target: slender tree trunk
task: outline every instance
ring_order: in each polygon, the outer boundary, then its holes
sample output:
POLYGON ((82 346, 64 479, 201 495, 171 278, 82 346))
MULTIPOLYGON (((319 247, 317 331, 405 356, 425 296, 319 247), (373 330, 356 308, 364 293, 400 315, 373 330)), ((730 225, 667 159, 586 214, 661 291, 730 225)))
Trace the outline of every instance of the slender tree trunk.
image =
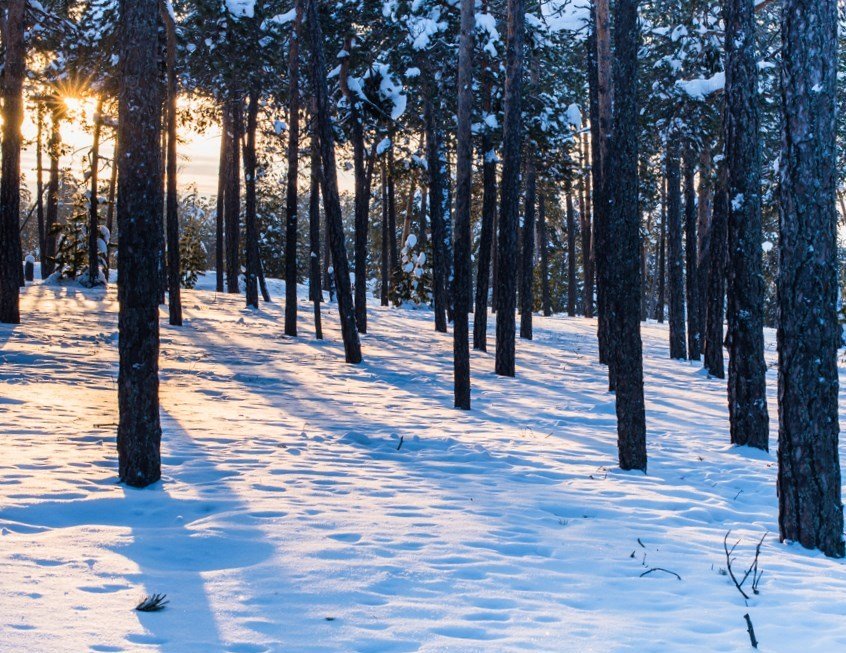
POLYGON ((568 176, 565 181, 567 232, 567 264, 568 276, 567 309, 568 315, 572 317, 576 315, 577 282, 576 277, 576 223, 574 211, 572 181, 568 176))
POLYGON ((698 211, 697 227, 698 243, 697 261, 698 307, 698 326, 700 334, 700 349, 704 354, 707 324, 707 307, 710 255, 714 184, 713 166, 710 146, 706 144, 700 152, 700 166, 697 207, 698 211))
POLYGON ((499 243, 498 298, 496 326, 496 352, 495 369, 497 375, 515 377, 515 313, 517 276, 515 262, 518 257, 518 230, 520 187, 521 121, 523 53, 525 26, 525 9, 524 0, 507 0, 506 64, 504 98, 504 119, 502 153, 503 157, 501 191, 501 209, 499 215, 499 243))
POLYGON ((521 267, 520 282, 520 335, 522 339, 533 340, 534 281, 535 236, 536 224, 535 218, 537 175, 535 161, 533 155, 527 155, 522 235, 521 239, 522 249, 520 263, 521 267))
POLYGON ((298 201, 299 144, 300 126, 299 54, 299 42, 301 33, 302 5, 303 0, 296 0, 294 4, 295 12, 295 19, 290 41, 288 65, 289 105, 289 120, 287 157, 288 161, 286 199, 285 277, 286 285, 285 320, 284 333, 289 336, 297 336, 297 245, 298 201))
POLYGON ((3 30, 5 54, 2 78, 3 107, 2 148, 2 178, 0 182, 0 323, 20 323, 19 294, 23 275, 20 233, 20 174, 21 128, 23 117, 23 87, 26 51, 25 38, 25 0, 8 0, 3 30))
POLYGON ((471 406, 470 373, 470 358, 468 314, 472 307, 471 232, 470 224, 472 184, 472 160, 473 154, 471 125, 472 121, 473 89, 473 55, 475 20, 474 0, 461 0, 461 13, 458 68, 458 110, 456 162, 457 168, 454 257, 453 309, 454 319, 454 406, 468 411, 471 406))
POLYGON ((726 240, 726 226, 729 207, 728 184, 728 170, 724 160, 717 163, 717 183, 714 196, 714 201, 709 240, 708 259, 708 274, 706 328, 704 352, 704 366, 711 376, 721 379, 725 377, 723 349, 723 335, 727 245, 726 240))
POLYGON ((99 232, 99 154, 103 104, 103 100, 101 96, 98 100, 95 112, 91 156, 91 170, 89 191, 90 195, 88 215, 88 273, 87 286, 92 287, 100 284, 99 275, 100 271, 98 246, 99 232))
POLYGON ((661 217, 659 247, 658 278, 658 295, 656 307, 656 320, 660 323, 664 322, 666 299, 666 283, 667 227, 667 196, 666 175, 661 182, 661 217))
POLYGON ((224 105, 222 112, 221 127, 221 143, 219 159, 217 195, 216 200, 216 231, 215 252, 216 274, 216 292, 224 293, 225 253, 224 233, 225 193, 228 182, 228 159, 230 148, 229 140, 230 140, 231 127, 228 108, 224 105))
POLYGON ((115 241, 114 218, 116 201, 117 181, 119 151, 120 146, 115 133, 115 141, 113 147, 113 155, 111 165, 111 171, 108 196, 108 203, 106 215, 106 226, 108 233, 106 259, 107 267, 105 271, 107 282, 109 279, 109 275, 111 264, 111 243, 115 241))
POLYGON ((59 184, 59 162, 62 146, 60 126, 62 111, 60 104, 61 99, 54 96, 51 100, 51 131, 48 143, 48 152, 50 160, 50 166, 47 191, 47 199, 45 221, 45 251, 42 263, 42 274, 45 278, 55 272, 55 262, 57 239, 59 184))
POLYGON ((158 65, 158 35, 159 13, 157 0, 120 0, 121 58, 122 69, 119 102, 118 141, 121 145, 117 215, 120 233, 119 248, 119 370, 118 381, 119 421, 117 441, 120 479, 130 486, 144 487, 160 479, 160 429, 158 389, 159 324, 158 320, 159 260, 153 253, 157 250, 162 230, 160 209, 162 196, 160 142, 161 122, 160 118, 161 102, 158 65))
POLYGON ((762 270, 762 223, 760 189, 760 171, 757 67, 754 8, 751 0, 726 0, 724 8, 726 63, 726 105, 724 138, 729 176, 727 321, 728 327, 726 340, 729 356, 728 383, 729 409, 732 443, 768 450, 769 428, 766 395, 763 323, 764 285, 762 270))
POLYGON ((581 238, 584 281, 583 290, 583 313, 585 317, 592 318, 594 313, 594 256, 592 240, 592 225, 591 208, 592 190, 591 186, 590 157, 587 134, 582 137, 581 155, 582 159, 581 190, 581 238))
POLYGON ((538 227, 540 255, 542 305, 543 315, 548 317, 552 315, 552 311, 549 272, 549 239, 547 231, 546 216, 546 194, 542 191, 538 197, 538 227))
POLYGON ((669 328, 670 356, 674 359, 687 359, 685 328, 684 282, 682 238, 681 181, 679 144, 675 134, 671 134, 667 144, 666 163, 667 185, 667 258, 669 294, 669 328))
POLYGON ((177 183, 177 93, 176 52, 177 46, 176 27, 168 9, 161 3, 161 12, 166 31, 167 81, 166 130, 167 145, 166 158, 166 227, 169 324, 178 326, 182 325, 181 283, 177 183))
POLYGON ((397 217, 396 198, 395 175, 394 151, 392 146, 388 153, 387 177, 388 211, 389 255, 389 287, 393 286, 395 273, 400 267, 397 243, 397 217))
POLYGON ((380 300, 381 305, 385 307, 389 305, 388 299, 389 279, 389 231, 388 208, 388 195, 387 172, 384 158, 381 163, 381 212, 382 216, 381 225, 381 277, 380 300))
POLYGON ((332 120, 330 111, 322 32, 318 17, 317 0, 307 0, 306 18, 311 48, 311 72, 313 91, 315 98, 317 131, 321 154, 322 172, 321 178, 324 206, 332 253, 332 260, 338 298, 338 308, 347 363, 358 364, 362 359, 359 336, 356 324, 345 244, 345 240, 339 195, 338 191, 332 120))
POLYGON ((686 146, 684 157, 685 215, 685 251, 686 269, 685 280, 686 284, 688 341, 688 360, 700 360, 701 356, 700 346, 699 315, 699 280, 697 268, 698 255, 696 222, 697 222, 695 177, 695 153, 691 146, 686 146))
POLYGON ((432 237, 432 246, 433 294, 436 331, 447 333, 447 290, 445 274, 446 270, 445 258, 446 254, 445 241, 446 235, 444 210, 446 193, 443 163, 441 153, 441 144, 433 100, 428 93, 424 100, 424 118, 426 130, 429 202, 432 237))
POLYGON ((321 249, 320 230, 320 178, 321 174, 320 161, 320 151, 315 128, 313 126, 311 135, 310 154, 311 158, 310 169, 309 225, 310 253, 310 265, 309 290, 314 312, 315 338, 319 340, 323 340, 321 310, 320 306, 323 300, 321 281, 321 260, 320 253, 321 249))
POLYGON ((838 6, 834 0, 824 0, 814 3, 783 0, 781 22, 782 45, 781 70, 784 123, 782 158, 778 294, 779 410, 778 486, 780 539, 797 541, 806 548, 817 548, 830 557, 844 557, 843 517, 838 446, 839 432, 837 351, 841 332, 837 317, 836 108, 838 6))
POLYGON ((249 93, 249 104, 247 112, 247 122, 243 152, 245 179, 245 255, 246 271, 245 276, 246 298, 246 307, 258 308, 258 279, 260 271, 259 238, 257 219, 256 175, 257 162, 256 145, 256 135, 260 93, 258 87, 253 87, 249 93))
POLYGON ((639 35, 637 14, 638 0, 616 0, 614 11, 615 35, 614 67, 614 123, 613 144, 609 150, 609 172, 614 180, 608 226, 608 242, 614 244, 609 255, 607 309, 611 328, 609 342, 611 349, 618 427, 619 464, 623 470, 636 469, 646 471, 647 462, 642 351, 640 328, 640 231, 638 201, 638 119, 637 84, 639 35))
MULTIPOLYGON (((488 298, 490 287, 491 265, 496 259, 494 252, 495 220, 497 208, 497 198, 496 159, 489 129, 484 129, 481 140, 482 154, 482 180, 483 194, 475 300, 473 346, 475 350, 487 351, 488 298)), ((492 106, 492 75, 486 58, 482 73, 482 82, 483 112, 490 113, 492 106)))
POLYGON ((42 279, 45 278, 44 259, 44 254, 46 247, 46 241, 44 207, 43 196, 44 192, 43 179, 43 138, 44 116, 44 105, 42 101, 38 99, 37 110, 36 167, 36 213, 38 229, 39 245, 39 254, 38 258, 42 265, 41 268, 42 279))
POLYGON ((242 122, 241 99, 233 93, 228 101, 229 118, 228 123, 230 130, 228 141, 229 149, 227 167, 227 185, 225 193, 225 220, 226 272, 227 292, 236 294, 240 292, 239 283, 240 261, 240 158, 239 152, 241 141, 242 122))

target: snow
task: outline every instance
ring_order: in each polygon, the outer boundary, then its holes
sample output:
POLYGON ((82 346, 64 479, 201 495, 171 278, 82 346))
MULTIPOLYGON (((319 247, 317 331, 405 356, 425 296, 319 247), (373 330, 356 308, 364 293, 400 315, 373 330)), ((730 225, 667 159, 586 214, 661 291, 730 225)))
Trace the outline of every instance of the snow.
MULTIPOLYGON (((196 291, 184 291, 185 327, 170 327, 162 310, 161 373, 163 481, 142 491, 115 484, 117 331, 115 290, 31 285, 22 294, 23 325, 0 325, 0 404, 5 449, 0 471, 0 651, 486 651, 685 652, 750 650, 743 614, 749 613, 764 652, 846 651, 846 565, 777 540, 776 454, 729 447, 725 382, 707 378, 698 365, 669 360, 665 325, 643 327, 650 473, 622 473, 616 466, 615 407, 596 357, 595 320, 536 317, 534 342, 519 341, 517 379, 495 377, 492 353, 473 352, 473 411, 452 409, 451 336, 434 332, 430 310, 371 308, 362 366, 344 365, 335 304, 324 304, 325 341, 314 341, 306 288, 300 289, 301 338, 282 337, 284 284, 268 280, 275 302, 255 311, 243 309, 243 297, 213 293, 211 272, 196 291), (729 529, 741 572, 751 563, 755 545, 764 533, 761 591, 746 604, 724 571, 723 539, 729 529), (134 604, 150 593, 166 593, 171 604, 161 613, 135 613, 134 604)), ((775 369, 768 374, 773 444, 777 435, 775 369)), ((767 331, 767 362, 775 360, 774 333, 767 331)))
POLYGON ((719 72, 710 77, 676 81, 676 83, 686 94, 692 98, 701 100, 715 92, 724 90, 725 86, 725 72, 719 72))
POLYGON ((250 18, 254 17, 256 0, 225 0, 227 8, 232 15, 237 18, 250 18))

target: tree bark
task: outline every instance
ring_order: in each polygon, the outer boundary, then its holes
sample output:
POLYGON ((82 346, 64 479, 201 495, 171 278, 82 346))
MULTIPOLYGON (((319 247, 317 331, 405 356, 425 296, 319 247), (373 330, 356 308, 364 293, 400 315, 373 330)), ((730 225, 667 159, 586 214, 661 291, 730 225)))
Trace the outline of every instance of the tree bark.
POLYGON ((710 231, 707 263, 708 267, 707 274, 707 296, 706 327, 704 349, 704 366, 711 376, 721 379, 725 377, 723 348, 723 343, 726 259, 727 253, 726 230, 729 200, 728 193, 728 171, 726 163, 723 159, 717 165, 717 177, 710 231))
POLYGON ((230 146, 229 141, 231 128, 228 109, 225 105, 222 110, 221 127, 221 142, 219 159, 218 180, 216 203, 216 229, 215 252, 216 274, 216 292, 224 293, 225 255, 224 230, 225 200, 225 193, 228 182, 228 159, 230 146))
POLYGON ((20 231, 20 180, 21 126, 23 118, 23 83, 25 75, 26 46, 25 41, 25 0, 8 0, 4 24, 4 42, 5 54, 2 78, 3 107, 2 148, 2 174, 0 178, 0 323, 20 323, 19 293, 23 276, 20 231))
POLYGON ((92 287, 99 285, 99 253, 98 249, 99 227, 99 154, 102 120, 101 115, 103 108, 103 98, 99 97, 95 112, 91 156, 91 174, 89 182, 88 239, 88 273, 87 286, 92 287))
POLYGON ((387 172, 384 157, 381 163, 381 236, 382 240, 381 247, 381 276, 380 301, 381 305, 387 307, 389 304, 388 297, 390 272, 389 253, 389 230, 388 207, 388 191, 387 172))
POLYGON ((310 265, 309 288, 310 298, 313 304, 315 332, 315 339, 323 340, 322 328, 321 305, 323 298, 321 280, 321 255, 320 220, 320 179, 321 173, 319 145, 315 128, 313 126, 311 134, 310 154, 311 158, 310 171, 309 224, 310 255, 309 257, 310 265))
POLYGON ((523 47, 525 28, 525 9, 524 0, 507 0, 506 66, 504 96, 504 117, 502 151, 503 159, 501 189, 501 207, 499 215, 498 258, 498 297, 496 325, 496 348, 495 373, 502 376, 515 376, 515 316, 517 279, 515 262, 518 258, 518 225, 519 215, 522 126, 521 122, 523 54, 523 47))
POLYGON ((567 309, 568 315, 572 317, 576 315, 577 282, 576 277, 576 224, 573 199, 572 195, 573 191, 571 178, 567 177, 565 181, 567 232, 567 276, 568 280, 567 303, 567 309))
POLYGON ((441 142, 433 100, 428 92, 424 100, 424 118, 426 133, 429 203, 432 238, 433 297, 436 331, 447 333, 447 307, 446 252, 445 241, 446 237, 445 214, 447 191, 444 178, 445 166, 441 151, 441 142))
POLYGON ((684 282, 682 240, 680 155, 677 135, 671 134, 667 143, 666 162, 667 188, 667 269, 669 292, 669 331, 670 357, 674 359, 687 359, 685 327, 684 282))
POLYGON ((583 313, 585 317, 592 318, 594 313, 594 256, 592 238, 592 228, 591 206, 592 200, 590 151, 588 145, 588 137, 585 133, 582 138, 581 157, 582 162, 581 183, 581 236, 583 272, 584 276, 583 295, 583 313))
POLYGON ((659 244, 658 279, 658 294, 656 308, 655 319, 660 323, 664 322, 666 302, 666 275, 667 233, 667 194, 666 175, 661 181, 661 218, 659 244))
POLYGON ((39 246, 39 254, 38 258, 41 263, 41 269, 42 279, 46 278, 44 266, 44 254, 46 247, 46 238, 43 193, 44 195, 43 177, 43 138, 44 116, 44 103, 39 98, 37 106, 37 116, 36 120, 37 124, 36 149, 36 215, 38 228, 39 246))
POLYGON ((543 315, 548 317, 552 315, 549 272, 549 248, 546 218, 546 199, 545 192, 541 191, 538 196, 538 236, 540 252, 541 280, 542 307, 543 315))
POLYGON ((778 292, 779 414, 778 486, 780 539, 796 541, 806 548, 815 548, 832 557, 844 557, 843 520, 838 443, 839 433, 837 352, 841 332, 837 317, 836 118, 837 44, 838 9, 835 0, 824 0, 814 3, 783 0, 781 20, 782 48, 781 71, 784 124, 781 161, 781 196, 778 292))
POLYGON ((59 183, 59 162, 62 146, 60 124, 62 115, 61 100, 54 95, 50 98, 51 108, 51 131, 48 143, 48 153, 50 160, 50 167, 48 180, 45 222, 45 238, 46 242, 42 265, 42 275, 46 278, 55 271, 55 262, 57 238, 59 183))
POLYGON ((688 352, 688 360, 700 360, 701 356, 700 343, 701 334, 699 328, 699 278, 697 269, 698 257, 697 218, 695 176, 695 152, 691 145, 686 145, 684 156, 685 229, 685 252, 686 272, 685 277, 687 302, 688 352))
POLYGON ((637 12, 639 0, 617 0, 614 9, 614 124, 612 144, 609 150, 609 173, 614 182, 609 198, 611 202, 608 225, 608 242, 615 244, 609 253, 607 308, 610 328, 609 341, 616 399, 619 463, 623 470, 636 469, 646 471, 647 462, 642 351, 640 328, 640 231, 638 201, 638 118, 637 85, 639 36, 637 12))
POLYGON ((728 397, 732 444, 751 446, 767 450, 769 431, 766 396, 763 321, 764 283, 762 271, 762 223, 760 189, 760 173, 757 65, 754 8, 750 0, 726 0, 724 10, 726 62, 725 113, 724 138, 729 177, 727 320, 728 326, 726 341, 729 356, 728 383, 728 397))
POLYGON ((521 268, 520 281, 520 335, 522 339, 533 340, 534 282, 534 267, 536 222, 535 218, 537 177, 536 164, 533 156, 528 153, 526 165, 525 186, 522 235, 521 240, 522 249, 520 261, 521 268))
POLYGON ((160 145, 161 119, 161 94, 158 73, 158 37, 159 13, 157 0, 120 0, 121 63, 118 140, 121 144, 117 214, 120 235, 118 295, 119 301, 119 371, 118 380, 119 422, 117 438, 120 480, 131 486, 144 487, 158 480, 161 474, 158 364, 159 344, 158 302, 160 289, 158 249, 162 230, 161 220, 162 186, 160 145))
POLYGON ((285 269, 286 291, 284 333, 289 336, 297 336, 297 244, 298 198, 299 146, 300 124, 299 55, 299 43, 301 31, 302 9, 302 0, 296 0, 294 4, 295 18, 289 46, 288 69, 289 99, 289 121, 287 153, 286 224, 285 251, 285 269))
POLYGON ((229 150, 227 160, 227 184, 225 194, 225 213, 226 277, 227 292, 236 294, 240 292, 239 283, 240 261, 240 157, 239 151, 241 140, 242 123, 241 100, 236 93, 231 93, 227 105, 229 113, 228 125, 230 130, 228 139, 229 150))
POLYGON ((257 309, 259 304, 258 295, 258 279, 260 270, 259 237, 257 219, 256 174, 257 163, 256 140, 258 105, 261 91, 255 86, 250 89, 245 136, 243 150, 245 185, 245 271, 246 307, 257 309))
POLYGON ((317 9, 318 0, 307 0, 306 18, 311 48, 311 61, 312 83, 316 106, 316 123, 321 155, 323 198, 332 255, 332 260, 337 291, 339 314, 347 364, 358 364, 362 359, 359 336, 356 324, 349 273, 349 266, 345 246, 345 238, 338 190, 332 121, 329 104, 329 96, 326 74, 322 32, 317 9))
POLYGON ((167 82, 166 129, 167 146, 166 157, 166 227, 169 324, 177 326, 182 326, 181 282, 177 184, 177 98, 178 88, 177 84, 176 61, 177 40, 175 23, 165 3, 161 3, 161 12, 166 34, 167 82))

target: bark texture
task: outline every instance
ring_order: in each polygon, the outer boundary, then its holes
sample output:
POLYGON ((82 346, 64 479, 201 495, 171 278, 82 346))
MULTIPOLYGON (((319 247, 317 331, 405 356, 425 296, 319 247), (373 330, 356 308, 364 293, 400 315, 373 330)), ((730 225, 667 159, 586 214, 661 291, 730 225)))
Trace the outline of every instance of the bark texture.
POLYGON ((669 324, 670 356, 674 359, 686 359, 687 355, 685 335, 684 282, 682 242, 681 191, 680 153, 677 138, 671 135, 667 147, 666 171, 667 175, 667 268, 669 292, 669 324))

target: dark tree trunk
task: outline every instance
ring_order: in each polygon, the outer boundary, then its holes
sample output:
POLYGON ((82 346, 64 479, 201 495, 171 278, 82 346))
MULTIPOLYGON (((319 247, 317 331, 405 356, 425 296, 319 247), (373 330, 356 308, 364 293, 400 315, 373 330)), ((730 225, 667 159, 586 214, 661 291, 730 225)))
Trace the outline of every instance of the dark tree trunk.
POLYGON ((224 292, 225 255, 224 236, 225 192, 228 181, 228 159, 230 147, 229 143, 231 128, 228 108, 224 105, 222 112, 221 127, 221 143, 219 159, 217 196, 216 201, 216 231, 215 252, 216 274, 216 292, 224 292))
POLYGON ((582 210, 580 215, 581 225, 581 238, 584 281, 583 290, 583 312, 585 317, 592 318, 594 313, 594 256, 592 238, 592 223, 591 210, 592 196, 590 162, 590 152, 587 139, 587 133, 582 137, 582 156, 581 201, 582 210))
POLYGON ((666 299, 666 274, 667 234, 667 205, 666 176, 661 182, 661 218, 659 244, 658 279, 658 293, 655 318, 660 324, 664 322, 666 299))
POLYGON ((108 195, 108 203, 106 217, 106 226, 108 233, 108 238, 106 243, 107 249, 105 258, 107 266, 105 271, 106 279, 109 282, 109 270, 111 266, 111 253, 110 244, 115 240, 114 219, 116 199, 119 150, 120 144, 117 142, 116 133, 113 148, 113 156, 111 164, 111 171, 108 195))
POLYGON ((713 210, 714 174, 710 146, 706 145, 700 152, 700 166, 697 207, 698 211, 697 233, 698 237, 697 268, 698 300, 698 327, 700 335, 700 350, 704 354, 707 324, 707 306, 710 257, 711 230, 713 210))
POLYGON ((260 94, 259 90, 254 87, 249 91, 249 104, 247 112, 247 120, 243 151, 245 182, 245 266, 246 307, 258 308, 258 279, 260 270, 259 237, 257 219, 256 177, 257 160, 256 149, 256 133, 257 129, 258 105, 260 94))
POLYGON ((91 171, 89 193, 90 191, 88 217, 88 273, 87 286, 92 287, 100 284, 99 274, 100 274, 98 241, 100 236, 99 229, 99 152, 102 121, 103 100, 101 96, 98 100, 95 112, 91 156, 91 171))
MULTIPOLYGON (((482 178, 483 194, 478 259, 478 270, 476 282, 473 343, 474 349, 481 351, 487 351, 487 337, 488 299, 490 287, 491 263, 496 260, 494 252, 495 220, 497 208, 497 198, 496 159, 494 153, 492 139, 489 130, 485 129, 481 138, 482 158, 482 178)), ((486 59, 482 74, 482 83, 483 111, 490 113, 492 106, 492 75, 486 59)))
POLYGON ((44 259, 44 254, 46 247, 46 241, 44 207, 43 196, 44 192, 43 179, 43 137, 44 115, 44 105, 42 101, 38 99, 37 112, 36 165, 36 215, 38 228, 39 248, 39 254, 38 259, 42 264, 41 269, 42 279, 45 278, 44 259))
POLYGON ((572 182, 568 176, 565 181, 567 232, 567 274, 568 278, 567 309, 568 315, 572 317, 576 315, 577 282, 576 277, 576 224, 573 199, 572 196, 572 182))
POLYGON ((700 360, 701 356, 700 345, 699 316, 699 280, 697 268, 698 258, 697 220, 695 174, 695 153, 691 146, 686 146, 684 155, 685 217, 685 254, 686 272, 685 277, 687 305, 688 360, 700 360))
POLYGON ((473 89, 473 52, 475 21, 474 0, 461 0, 461 14, 458 67, 458 116, 456 140, 456 163, 457 169, 455 223, 453 301, 454 327, 454 404, 456 408, 467 410, 471 408, 470 358, 468 314, 472 307, 471 232, 470 221, 472 193, 472 160, 473 154, 471 125, 472 121, 473 89))
POLYGON ((522 249, 520 263, 521 268, 520 281, 520 338, 529 340, 533 339, 534 278, 535 236, 536 222, 535 217, 537 176, 534 156, 527 155, 526 171, 522 235, 521 240, 522 249))
POLYGON ((321 310, 320 306, 323 300, 321 280, 321 262, 320 215, 320 194, 319 190, 321 173, 319 144, 317 140, 316 130, 313 126, 311 135, 310 152, 311 159, 310 168, 309 226, 310 253, 309 260, 310 264, 309 287, 310 299, 313 304, 315 332, 315 339, 323 340, 321 310))
POLYGON ((317 0, 308 0, 306 18, 311 49, 311 74, 316 107, 316 127, 320 146, 322 170, 321 179, 324 205, 331 248, 335 282, 337 287, 338 308, 345 351, 346 363, 359 364, 362 359, 359 336, 356 324, 345 241, 337 179, 333 131, 326 74, 322 32, 317 9, 317 0))
POLYGON ((763 323, 764 283, 762 271, 762 220, 761 209, 757 65, 754 8, 749 0, 726 0, 724 8, 726 62, 725 115, 724 139, 729 176, 729 192, 727 286, 727 298, 728 398, 732 443, 768 449, 769 428, 766 395, 763 323))
POLYGON ((21 126, 23 118, 23 83, 25 75, 25 12, 26 0, 8 0, 3 35, 5 54, 2 79, 3 104, 2 151, 2 178, 0 182, 0 271, 0 323, 20 323, 19 294, 23 277, 20 232, 20 176, 21 126))
POLYGON ((298 201, 299 144, 300 126, 299 54, 302 14, 302 0, 295 0, 295 18, 289 46, 288 69, 289 101, 289 121, 287 153, 286 224, 285 249, 285 270, 286 292, 284 333, 289 336, 297 336, 297 245, 298 201))
POLYGON ((609 138, 611 133, 613 96, 611 53, 610 4, 607 0, 596 0, 594 4, 597 51, 596 55, 597 133, 596 137, 598 146, 594 160, 594 167, 599 174, 594 179, 594 205, 595 239, 598 328, 598 339, 600 363, 609 365, 609 375, 610 387, 614 389, 614 378, 613 361, 609 351, 610 341, 610 325, 606 303, 606 290, 608 283, 608 260, 611 248, 608 239, 608 222, 610 218, 610 207, 609 202, 613 184, 605 182, 609 179, 609 138))
POLYGON ((674 359, 687 359, 685 331, 684 279, 683 264, 681 200, 681 179, 678 138, 674 134, 668 138, 666 158, 667 193, 667 269, 669 292, 669 332, 670 356, 674 359))
POLYGON ((399 268, 399 256, 397 244, 397 221, 396 198, 396 192, 394 172, 395 167, 394 162, 393 146, 388 153, 387 180, 387 192, 389 247, 389 287, 393 284, 394 275, 399 268))
POLYGON ((781 69, 784 128, 781 162, 781 196, 778 293, 779 315, 778 341, 779 361, 779 466, 778 483, 780 539, 797 541, 806 548, 817 548, 830 557, 844 557, 843 520, 838 444, 839 432, 837 351, 841 334, 837 318, 836 109, 838 7, 834 0, 824 0, 814 3, 783 0, 781 22, 782 44, 781 69))
POLYGON ((506 66, 504 96, 504 118, 502 152, 501 208, 499 215, 498 256, 498 286, 496 330, 496 350, 495 373, 504 376, 515 376, 515 321, 517 270, 515 263, 518 259, 518 232, 520 189, 521 122, 523 51, 525 27, 525 9, 524 0, 507 0, 506 66))
POLYGON ((609 154, 609 173, 614 182, 610 197, 611 203, 608 225, 608 242, 614 244, 609 253, 608 283, 609 345, 612 352, 618 426, 619 465, 623 470, 636 469, 646 471, 647 462, 642 351, 640 328, 640 233, 638 198, 638 112, 637 89, 639 32, 637 14, 638 0, 617 0, 614 8, 615 40, 614 57, 614 132, 609 154))
POLYGON ((119 98, 119 117, 118 140, 121 144, 117 214, 119 230, 119 365, 118 388, 119 407, 118 446, 120 480, 131 486, 144 487, 158 480, 161 476, 158 363, 159 345, 158 298, 160 287, 158 257, 150 254, 157 251, 162 231, 161 219, 162 187, 160 144, 161 119, 161 94, 158 73, 158 37, 159 13, 157 0, 120 0, 121 83, 119 98))
POLYGON ((176 56, 177 44, 176 27, 168 9, 162 3, 161 8, 162 19, 165 25, 167 44, 167 74, 166 135, 167 140, 166 163, 166 218, 167 262, 169 323, 178 326, 182 325, 181 283, 177 183, 177 85, 176 56))
POLYGON ((226 278, 228 293, 239 293, 240 249, 240 161, 239 151, 241 140, 242 122, 241 97, 231 96, 227 104, 229 114, 228 125, 230 130, 228 138, 229 151, 227 158, 227 184, 225 194, 225 212, 226 278))
POLYGON ((447 333, 447 316, 446 253, 445 241, 446 237, 445 214, 447 191, 444 178, 445 166, 442 158, 440 134, 438 130, 433 99, 428 92, 424 100, 424 117, 426 133, 429 203, 432 238, 433 299, 436 331, 447 333))
POLYGON ((388 206, 388 193, 387 172, 384 158, 381 165, 381 237, 382 241, 381 246, 381 277, 380 302, 382 306, 389 306, 388 296, 390 271, 389 254, 389 229, 388 206))
POLYGON ((541 280, 542 307, 543 315, 548 317, 552 315, 552 310, 549 277, 549 248, 546 218, 546 202, 545 193, 542 191, 538 196, 538 237, 540 252, 541 280))
POLYGON ((50 166, 47 191, 47 199, 45 221, 45 250, 42 262, 42 274, 45 278, 55 272, 55 262, 57 239, 59 184, 59 162, 62 146, 60 124, 62 115, 61 98, 54 96, 50 100, 51 106, 51 132, 48 144, 48 152, 50 159, 50 166))
POLYGON ((711 376, 721 379, 725 377, 723 349, 723 335, 725 288, 725 268, 727 251, 726 234, 729 199, 728 192, 728 170, 724 160, 717 164, 717 178, 711 222, 707 263, 708 271, 706 326, 704 349, 704 366, 711 376))

